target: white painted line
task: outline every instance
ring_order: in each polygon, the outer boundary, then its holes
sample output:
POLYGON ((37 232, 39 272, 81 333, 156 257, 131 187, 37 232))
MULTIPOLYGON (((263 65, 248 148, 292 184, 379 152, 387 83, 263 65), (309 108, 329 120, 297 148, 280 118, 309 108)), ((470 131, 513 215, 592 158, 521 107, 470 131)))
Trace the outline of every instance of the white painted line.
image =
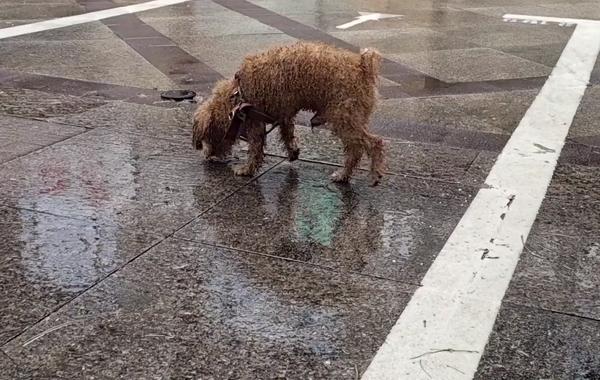
POLYGON ((550 76, 501 153, 486 180, 485 188, 481 189, 423 279, 421 288, 417 290, 363 376, 362 380, 472 379, 492 329, 503 298, 515 269, 520 254, 545 195, 570 126, 585 91, 600 48, 600 25, 586 22, 578 24, 550 76))
POLYGON ((0 29, 0 40, 13 37, 44 31, 66 27, 100 20, 123 15, 145 11, 186 2, 191 0, 156 0, 144 3, 119 7, 72 16, 65 17, 12 27, 0 29))
POLYGON ((567 18, 550 17, 542 16, 521 15, 515 14, 507 14, 503 16, 504 20, 509 21, 516 20, 513 22, 520 21, 538 22, 545 23, 551 22, 552 23, 557 23, 567 25, 583 25, 585 24, 600 25, 600 20, 577 19, 567 18))
POLYGON ((359 16, 354 20, 350 22, 340 25, 336 26, 337 29, 347 29, 353 26, 369 21, 374 21, 387 18, 397 18, 402 17, 402 15, 390 14, 380 13, 362 12, 358 12, 359 16))

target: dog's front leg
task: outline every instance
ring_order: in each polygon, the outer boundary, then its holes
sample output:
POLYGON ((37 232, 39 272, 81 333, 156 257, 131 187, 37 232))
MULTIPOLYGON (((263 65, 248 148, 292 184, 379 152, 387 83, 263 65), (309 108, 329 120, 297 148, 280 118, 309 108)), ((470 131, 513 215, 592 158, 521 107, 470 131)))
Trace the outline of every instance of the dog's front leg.
POLYGON ((299 158, 300 150, 298 146, 297 138, 294 135, 295 126, 293 122, 284 122, 279 126, 281 139, 286 149, 288 156, 288 161, 294 161, 299 158))
POLYGON ((249 147, 248 150, 248 157, 247 161, 244 165, 237 167, 234 171, 236 175, 243 176, 253 176, 263 163, 264 157, 264 148, 266 136, 266 127, 264 123, 251 120, 246 121, 247 138, 249 147))

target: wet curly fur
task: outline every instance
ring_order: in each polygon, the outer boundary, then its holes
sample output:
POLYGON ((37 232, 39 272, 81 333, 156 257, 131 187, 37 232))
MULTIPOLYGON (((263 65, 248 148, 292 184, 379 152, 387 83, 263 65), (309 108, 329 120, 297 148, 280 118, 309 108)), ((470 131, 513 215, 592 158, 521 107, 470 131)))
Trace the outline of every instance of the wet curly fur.
MULTIPOLYGON (((383 142, 381 138, 369 132, 368 122, 376 104, 377 93, 376 84, 382 56, 376 51, 368 49, 359 54, 318 43, 299 42, 295 44, 273 48, 263 53, 246 57, 235 79, 220 81, 215 87, 210 98, 199 106, 194 116, 193 137, 194 146, 204 152, 205 156, 221 158, 230 153, 234 142, 225 138, 230 124, 229 115, 236 102, 231 96, 239 84, 245 100, 280 121, 280 136, 291 162, 299 157, 298 143, 294 133, 294 118, 299 111, 304 110, 316 113, 316 119, 326 122, 333 133, 341 139, 345 152, 344 166, 331 176, 335 182, 347 182, 365 152, 371 158, 371 178, 373 186, 379 182, 384 171, 383 142)), ((235 169, 237 175, 254 175, 263 162, 265 138, 265 124, 248 119, 245 123, 248 136, 249 156, 247 163, 235 169)))

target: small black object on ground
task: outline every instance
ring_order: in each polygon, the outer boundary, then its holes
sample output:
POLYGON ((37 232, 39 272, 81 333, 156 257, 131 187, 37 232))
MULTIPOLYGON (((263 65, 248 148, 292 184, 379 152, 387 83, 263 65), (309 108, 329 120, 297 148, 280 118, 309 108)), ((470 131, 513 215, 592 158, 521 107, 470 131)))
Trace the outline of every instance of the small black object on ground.
POLYGON ((161 98, 167 100, 172 100, 178 102, 186 100, 193 101, 196 95, 197 94, 193 91, 189 90, 168 90, 170 91, 165 91, 160 94, 161 98))

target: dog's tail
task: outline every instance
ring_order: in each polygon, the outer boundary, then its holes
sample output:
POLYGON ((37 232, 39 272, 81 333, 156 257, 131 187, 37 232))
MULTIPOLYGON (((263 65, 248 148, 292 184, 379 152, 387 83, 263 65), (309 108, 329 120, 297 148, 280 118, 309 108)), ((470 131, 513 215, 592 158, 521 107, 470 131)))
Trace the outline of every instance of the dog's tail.
POLYGON ((382 57, 380 53, 376 50, 371 48, 367 48, 361 51, 361 68, 369 81, 375 83, 379 74, 381 65, 382 57))

